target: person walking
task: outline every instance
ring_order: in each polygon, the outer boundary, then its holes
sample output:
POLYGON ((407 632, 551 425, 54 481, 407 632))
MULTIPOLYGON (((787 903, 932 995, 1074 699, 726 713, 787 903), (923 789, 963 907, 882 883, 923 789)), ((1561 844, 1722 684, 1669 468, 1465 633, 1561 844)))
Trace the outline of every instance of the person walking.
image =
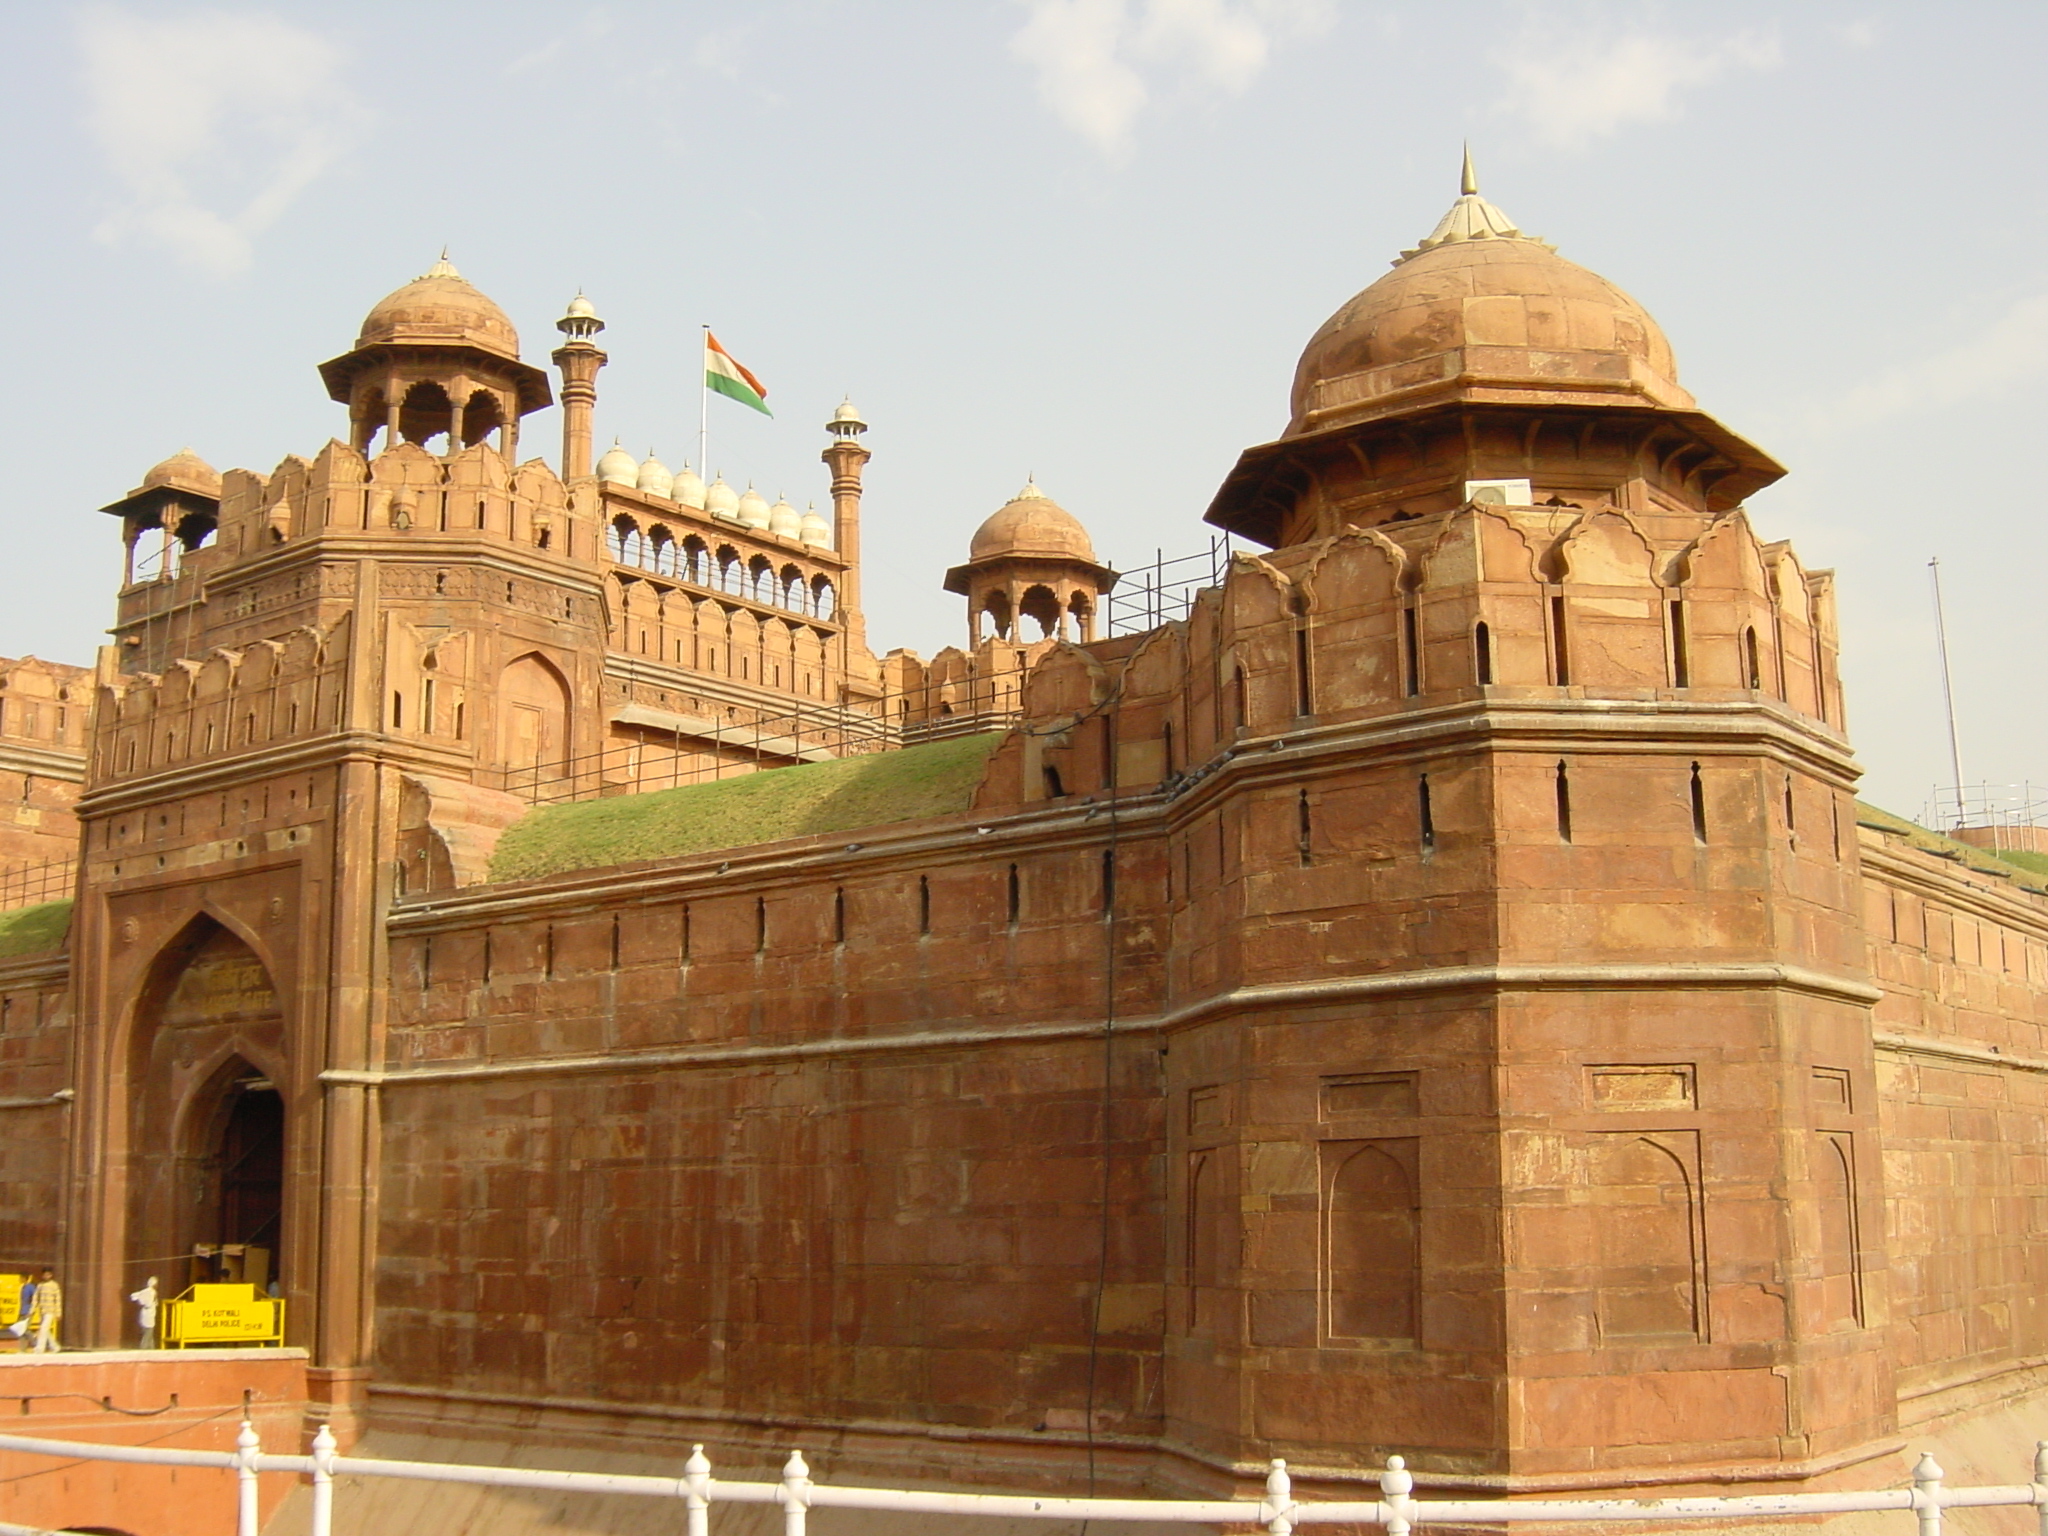
POLYGON ((152 1275, 138 1292, 130 1293, 129 1299, 137 1305, 137 1317, 141 1335, 139 1348, 146 1351, 157 1348, 157 1322, 159 1303, 158 1280, 152 1275))
POLYGON ((28 1320, 35 1335, 32 1353, 53 1353, 62 1351, 58 1333, 63 1307, 62 1291, 52 1269, 46 1267, 40 1272, 28 1320))

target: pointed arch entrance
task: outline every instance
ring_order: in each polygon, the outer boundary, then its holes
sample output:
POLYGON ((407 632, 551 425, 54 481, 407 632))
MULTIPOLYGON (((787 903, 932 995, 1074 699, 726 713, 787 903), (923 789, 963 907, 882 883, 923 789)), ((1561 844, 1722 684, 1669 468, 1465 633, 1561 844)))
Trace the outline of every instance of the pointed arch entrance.
POLYGON ((287 1265, 286 1178, 289 1116, 281 1085, 284 1031, 282 1009, 269 971, 247 942, 221 922, 198 917, 161 953, 137 1003, 130 1055, 130 1172, 126 1251, 130 1289, 152 1273, 173 1294, 195 1279, 247 1279, 266 1286, 287 1265))

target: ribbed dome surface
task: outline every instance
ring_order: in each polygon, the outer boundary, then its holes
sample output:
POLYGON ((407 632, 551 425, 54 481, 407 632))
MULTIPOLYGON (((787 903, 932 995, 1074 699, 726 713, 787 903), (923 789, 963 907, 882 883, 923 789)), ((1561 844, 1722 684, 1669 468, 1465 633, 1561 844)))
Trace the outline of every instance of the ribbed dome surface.
POLYGON ((457 273, 444 257, 427 273, 384 297, 366 316, 356 343, 357 348, 379 343, 450 344, 466 343, 511 359, 518 359, 519 345, 515 328, 499 306, 457 273))
POLYGON ((1692 409, 1692 398, 1678 386, 1675 358, 1661 330, 1641 305, 1615 285, 1529 238, 1465 237, 1419 250, 1341 307, 1311 339, 1299 362, 1292 392, 1290 436, 1373 412, 1380 399, 1464 377, 1522 387, 1570 389, 1576 383, 1638 393, 1659 404, 1692 409))
POLYGON ((143 477, 139 490, 147 490, 164 487, 197 491, 216 498, 221 494, 221 478, 218 472, 189 449, 185 448, 154 466, 143 477))
POLYGON ((975 562, 1011 556, 1077 560, 1097 564, 1091 540, 1082 524, 1030 482, 1010 501, 984 521, 970 540, 970 559, 975 562))

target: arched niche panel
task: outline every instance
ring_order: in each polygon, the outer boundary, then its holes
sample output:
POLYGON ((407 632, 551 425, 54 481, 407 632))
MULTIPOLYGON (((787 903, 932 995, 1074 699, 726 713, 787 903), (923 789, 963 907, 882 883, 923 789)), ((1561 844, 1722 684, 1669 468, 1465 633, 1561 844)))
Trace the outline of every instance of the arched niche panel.
POLYGON ((1326 1331, 1330 1339, 1411 1343, 1419 1336, 1420 1286, 1420 1229, 1415 1138, 1322 1143, 1325 1197, 1324 1283, 1326 1331))

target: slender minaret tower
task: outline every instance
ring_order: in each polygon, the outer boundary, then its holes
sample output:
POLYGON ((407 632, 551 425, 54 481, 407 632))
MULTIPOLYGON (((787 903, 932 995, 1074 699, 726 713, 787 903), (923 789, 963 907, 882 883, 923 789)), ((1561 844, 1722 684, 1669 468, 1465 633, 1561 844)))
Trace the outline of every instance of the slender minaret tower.
POLYGON ((550 355, 562 376, 563 437, 562 476, 566 483, 588 478, 591 473, 592 424, 598 371, 608 362, 607 354, 596 346, 592 338, 606 327, 587 298, 579 291, 556 326, 567 340, 550 355))
POLYGON ((860 559, 859 522, 863 468, 872 456, 857 440, 869 427, 849 398, 844 400, 825 425, 833 440, 820 456, 831 471, 831 492, 834 509, 834 547, 845 563, 840 589, 841 616, 849 646, 856 651, 865 650, 865 635, 859 588, 860 559))

